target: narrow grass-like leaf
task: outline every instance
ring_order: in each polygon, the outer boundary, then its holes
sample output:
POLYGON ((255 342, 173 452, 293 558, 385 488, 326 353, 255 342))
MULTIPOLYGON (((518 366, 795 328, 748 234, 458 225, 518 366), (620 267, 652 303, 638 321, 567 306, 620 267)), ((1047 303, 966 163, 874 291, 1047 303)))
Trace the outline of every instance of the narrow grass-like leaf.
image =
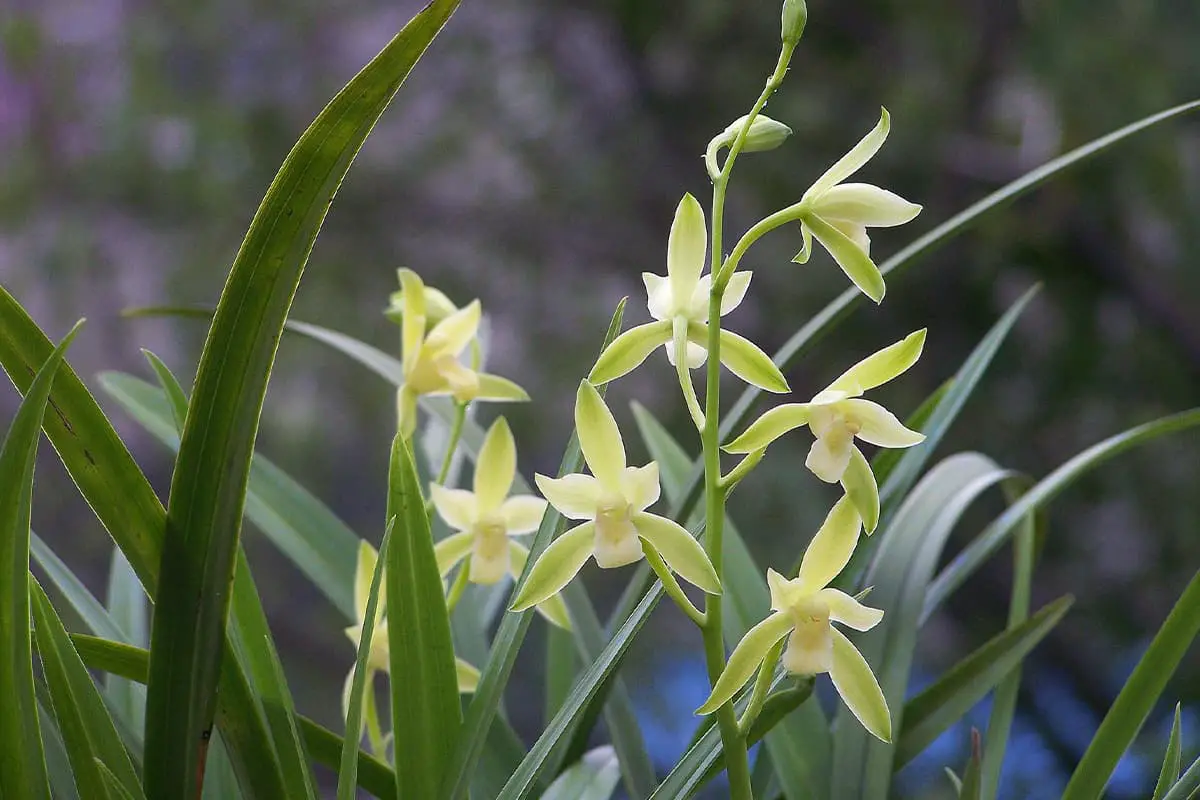
POLYGON ((1200 758, 1197 758, 1164 796, 1162 800, 1194 800, 1200 792, 1200 758))
POLYGON ((267 384, 280 335, 307 260, 330 203, 357 152, 404 79, 457 6, 457 0, 433 0, 329 103, 289 153, 257 212, 228 277, 202 353, 173 479, 162 556, 162 572, 152 630, 152 661, 147 700, 145 772, 146 793, 155 800, 176 799, 193 795, 214 715, 228 605, 252 453, 267 384))
POLYGON ((64 627, 39 584, 31 578, 29 586, 38 649, 55 716, 68 754, 79 793, 86 797, 103 797, 108 790, 99 769, 100 764, 107 766, 120 785, 131 795, 141 795, 140 782, 102 698, 74 647, 64 627))
POLYGON ((997 635, 958 663, 904 706, 904 724, 896 744, 894 768, 899 770, 960 719, 1011 672, 1032 649, 1054 628, 1070 608, 1074 598, 1065 596, 1044 607, 1022 623, 997 635))
POLYGON ((546 633, 546 645, 544 689, 544 718, 549 719, 557 712, 575 680, 578 672, 578 662, 574 642, 570 632, 551 626, 546 633))
POLYGON ((1200 572, 1196 572, 1122 688, 1076 768, 1062 796, 1062 800, 1092 800, 1100 797, 1119 760, 1136 736, 1181 660, 1200 631, 1200 572))
POLYGON ((110 616, 106 609, 41 538, 31 531, 30 538, 30 552, 33 560, 70 606, 72 610, 94 635, 125 642, 128 635, 110 616))
POLYGON ((541 796, 541 800, 609 800, 620 778, 621 772, 615 750, 610 746, 601 746, 585 754, 581 760, 563 772, 548 788, 541 796))
POLYGON ((58 800, 79 800, 71 771, 70 761, 56 722, 48 708, 51 704, 43 681, 37 680, 39 723, 52 796, 58 800))
POLYGON ((95 767, 100 776, 103 789, 103 796, 111 800, 136 800, 144 796, 141 792, 139 784, 136 795, 129 790, 106 764, 96 758, 95 767))
MULTIPOLYGON (((881 623, 869 632, 855 635, 853 640, 876 674, 891 713, 893 731, 903 730, 903 705, 916 646, 920 614, 928 582, 933 575, 945 544, 964 511, 985 491, 1012 475, 984 456, 968 453, 949 457, 933 468, 911 493, 886 529, 874 534, 881 540, 863 584, 872 587, 870 605, 887 610, 881 623)), ((884 798, 891 780, 894 743, 885 743, 867 733, 846 708, 839 704, 833 750, 832 795, 841 798, 884 798)))
MULTIPOLYGON (((806 703, 767 734, 766 743, 787 798, 799 798, 823 793, 828 783, 828 768, 831 740, 826 719, 817 703, 806 703)), ((731 649, 756 624, 768 615, 770 603, 764 572, 757 566, 733 522, 727 517, 725 523, 724 549, 725 591, 722 597, 726 643, 731 649)), ((692 459, 653 415, 639 404, 633 403, 633 412, 640 433, 652 458, 658 463, 664 492, 672 506, 682 503, 687 480, 692 468, 692 459)), ((697 510, 690 521, 694 525, 699 524, 703 514, 697 510)))
MULTIPOLYGON (((916 410, 903 421, 904 426, 912 430, 924 433, 924 429, 929 423, 931 417, 955 382, 955 378, 951 377, 944 382, 921 403, 916 410)), ((879 484, 885 484, 903 457, 911 448, 904 449, 896 448, 879 448, 869 462, 879 484)))
POLYGON ((0 796, 14 800, 49 797, 49 788, 40 736, 32 663, 32 648, 29 623, 30 609, 29 589, 30 521, 34 471, 41 426, 53 382, 67 348, 79 329, 78 323, 37 369, 36 374, 0 446, 0 697, 4 698, 5 711, 0 714, 0 796))
POLYGON ((983 755, 981 751, 981 739, 978 729, 971 728, 971 750, 967 765, 964 769, 959 790, 959 800, 982 800, 982 765, 983 755))
POLYGON ((360 639, 355 662, 340 763, 338 772, 337 795, 338 800, 353 800, 356 794, 358 766, 357 751, 362 735, 364 704, 363 699, 367 684, 368 671, 366 667, 376 626, 376 618, 389 541, 394 520, 390 520, 382 540, 372 577, 362 623, 360 639))
POLYGON ((394 437, 389 471, 387 505, 388 519, 395 519, 386 566, 387 606, 394 611, 386 616, 390 656, 390 691, 399 798, 435 798, 461 735, 461 710, 448 615, 423 496, 412 453, 401 436, 394 437))
MULTIPOLYGON (((148 601, 140 583, 120 548, 114 548, 110 565, 106 602, 109 617, 124 633, 122 640, 137 646, 148 646, 148 601)), ((122 722, 135 735, 135 739, 140 745, 144 721, 145 699, 145 687, 116 676, 110 676, 106 681, 106 694, 113 710, 122 722)))
POLYGON ((1181 705, 1177 703, 1174 712, 1172 725, 1163 761, 1151 800, 1161 800, 1170 788, 1178 781, 1181 767, 1181 705))
POLYGON ((985 561, 1001 547, 1026 516, 1041 507, 1081 476, 1127 450, 1162 436, 1183 431, 1200 425, 1200 408, 1157 419, 1108 438, 1074 456, 1036 484, 996 519, 944 568, 930 585, 922 617, 923 621, 985 561))

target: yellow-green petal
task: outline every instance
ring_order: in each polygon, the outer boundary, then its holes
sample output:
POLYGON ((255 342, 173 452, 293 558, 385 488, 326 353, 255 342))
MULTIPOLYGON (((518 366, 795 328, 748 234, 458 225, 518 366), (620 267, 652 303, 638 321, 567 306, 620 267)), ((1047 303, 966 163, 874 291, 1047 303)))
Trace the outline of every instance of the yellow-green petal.
POLYGON ((908 201, 892 192, 870 184, 853 183, 834 186, 813 203, 814 213, 830 221, 844 221, 867 227, 890 227, 907 223, 917 216, 923 208, 919 205, 908 201))
POLYGON ((509 536, 523 535, 535 531, 539 526, 547 505, 546 501, 531 495, 514 495, 503 502, 500 507, 499 512, 509 536))
POLYGON ((771 648, 794 628, 790 615, 785 612, 775 612, 749 630, 731 653, 725 668, 715 684, 709 697, 695 713, 702 715, 711 714, 727 702, 748 682, 771 648))
POLYGON ((397 390, 397 407, 398 429, 404 439, 410 439, 415 430, 417 419, 417 394, 406 384, 397 390))
POLYGON ((830 620, 843 624, 858 631, 866 631, 875 627, 882 619, 885 613, 881 610, 862 605, 856 598, 831 587, 818 591, 818 597, 828 606, 830 620))
POLYGON ((600 355, 588 378, 593 385, 602 385, 626 374, 641 364, 655 349, 671 340, 671 321, 667 319, 637 326, 623 333, 610 343, 600 355))
POLYGON ((622 494, 633 511, 643 511, 659 500, 661 489, 658 463, 652 461, 642 467, 626 467, 622 474, 622 494))
POLYGON ((743 300, 748 290, 752 277, 752 271, 738 271, 733 274, 726 285, 721 301, 720 314, 724 316, 738 307, 743 300))
MULTIPOLYGON (((786 379, 768 355, 747 339, 726 329, 721 329, 719 334, 721 351, 720 360, 730 371, 743 380, 766 391, 779 394, 790 391, 786 379)), ((694 322, 688 325, 688 337, 690 341, 702 347, 707 347, 708 325, 694 322)))
POLYGON ((449 489, 436 484, 430 484, 430 496, 437 511, 444 521, 453 529, 459 531, 467 531, 475 524, 479 516, 477 498, 472 492, 461 489, 449 489))
MULTIPOLYGON (((356 564, 354 587, 354 600, 356 612, 356 619, 360 624, 367 605, 372 581, 378 556, 377 550, 366 540, 361 540, 358 548, 356 564)), ((376 615, 378 620, 386 613, 384 593, 380 593, 376 615)))
POLYGON ((858 424, 857 438, 878 446, 890 448, 905 448, 924 442, 925 436, 904 426, 897 417, 878 404, 864 399, 849 399, 842 402, 847 417, 858 424))
POLYGON ((861 520, 849 496, 843 496, 832 508, 804 554, 798 576, 806 591, 813 592, 825 587, 838 575, 848 562, 858 541, 861 527, 861 520))
POLYGON ((767 569, 767 580, 772 610, 777 611, 787 610, 793 605, 804 590, 798 579, 789 580, 772 568, 767 569))
POLYGON ((804 222, 801 218, 802 249, 790 260, 795 263, 803 265, 807 263, 811 257, 812 243, 812 233, 808 226, 804 222))
POLYGON ((690 583, 713 595, 721 594, 721 585, 715 570, 703 548, 692 535, 675 521, 656 515, 642 512, 631 515, 631 519, 640 537, 648 542, 657 550, 671 570, 690 583))
POLYGON ((622 436, 614 418, 600 394, 592 384, 585 380, 580 383, 577 395, 575 410, 575 420, 580 446, 585 460, 592 472, 604 487, 610 491, 619 492, 621 475, 626 465, 626 457, 622 436))
POLYGON ((566 518, 576 520, 589 520, 595 518, 601 492, 599 481, 595 477, 578 473, 572 473, 559 478, 553 478, 540 474, 535 474, 535 482, 544 497, 566 518))
POLYGON ((480 671, 462 659, 456 657, 455 661, 458 691, 461 693, 473 693, 476 689, 478 685, 480 677, 480 671))
POLYGON ((445 578, 453 568, 457 564, 471 552, 474 542, 474 537, 471 533, 461 532, 449 536, 438 542, 435 546, 435 554, 440 577, 445 578))
POLYGON ((886 701, 877 681, 865 659, 849 640, 838 629, 833 629, 833 662, 830 674, 835 687, 843 701, 868 732, 885 742, 890 742, 892 733, 890 714, 886 701))
POLYGON ((402 357, 403 371, 406 378, 415 366, 425 336, 425 324, 424 285, 419 276, 411 270, 402 268, 398 272, 403 294, 404 310, 402 322, 402 357))
POLYGON ((542 602, 560 591, 579 571, 592 553, 595 533, 595 523, 586 522, 562 534, 548 546, 535 563, 516 597, 510 607, 510 611, 522 611, 542 602))
POLYGON ((858 396, 870 389, 888 382, 904 372, 914 365, 922 353, 926 337, 927 329, 921 329, 909 335, 902 340, 886 347, 860 361, 840 375, 825 391, 843 391, 849 396, 858 396))
POLYGON ((488 431, 478 454, 474 476, 474 490, 479 514, 486 514, 498 509, 510 490, 516 472, 516 454, 514 438, 505 418, 501 416, 494 421, 488 431))
POLYGON ((527 402, 531 399, 524 389, 512 381, 496 375, 485 373, 476 373, 478 384, 477 394, 473 399, 480 401, 527 402))
POLYGON ((697 200, 690 194, 685 194, 677 208, 669 236, 667 259, 667 272, 671 290, 673 311, 689 301, 704 266, 707 246, 707 233, 703 210, 697 200))
POLYGON ((831 223, 822 219, 814 214, 805 219, 812 233, 831 255, 850 280, 866 295, 877 304, 882 302, 886 289, 882 274, 866 252, 848 236, 831 223))
POLYGON ((858 447, 852 446, 850 461, 841 478, 842 486, 862 519, 865 530, 868 535, 874 532, 879 520, 880 504, 877 482, 869 463, 858 447))
POLYGON ((827 170, 804 195, 816 199, 822 194, 852 175, 876 154, 887 138, 890 128, 890 116, 885 107, 881 109, 881 116, 878 124, 846 154, 827 170))
POLYGON ((448 316, 431 329, 426 339, 426 346, 437 354, 448 354, 457 355, 462 352, 477 333, 481 317, 481 303, 475 299, 470 304, 448 316))
POLYGON ((783 434, 808 423, 810 415, 810 404, 786 404, 772 409, 766 412, 739 436, 721 449, 731 453, 749 453, 766 447, 783 434))

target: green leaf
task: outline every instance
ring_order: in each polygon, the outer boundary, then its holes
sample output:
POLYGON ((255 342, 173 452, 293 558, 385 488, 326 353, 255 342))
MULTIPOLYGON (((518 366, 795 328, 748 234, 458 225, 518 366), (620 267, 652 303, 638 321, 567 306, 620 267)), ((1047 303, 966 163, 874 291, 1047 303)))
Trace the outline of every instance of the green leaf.
POLYGON ((1163 800, 1194 800, 1200 790, 1200 758, 1197 758, 1168 792, 1164 795, 1163 800))
POLYGON ((31 531, 30 538, 30 552, 33 559, 78 617, 95 635, 124 642, 128 635, 112 618, 106 609, 41 538, 31 531))
POLYGON ((462 720, 449 620, 422 491, 411 451, 401 436, 394 437, 388 480, 387 518, 396 520, 386 564, 387 607, 406 612, 387 614, 390 659, 391 704, 399 798, 436 797, 461 735, 462 720))
MULTIPOLYGON (((114 548, 110 566, 106 600, 108 616, 123 632, 122 641, 139 646, 148 646, 148 602, 140 583, 120 548, 114 548)), ((134 734, 136 743, 140 744, 144 721, 145 699, 145 687, 115 676, 110 676, 106 681, 106 694, 114 712, 125 726, 134 734)))
POLYGON ((1066 595, 1044 607, 1024 622, 997 635, 962 660, 904 706, 903 725, 896 746, 894 769, 899 769, 918 755, 931 743, 960 719, 994 687, 1006 678, 1021 661, 1058 623, 1070 608, 1074 598, 1066 595))
POLYGON ((29 621, 30 610, 29 589, 30 519, 35 462, 43 415, 46 409, 52 385, 66 349, 79 329, 78 323, 38 368, 0 447, 0 588, 0 697, 4 698, 5 711, 0 716, 0 795, 13 799, 49 797, 49 788, 38 724, 37 706, 32 667, 32 650, 29 621))
POLYGON ((601 746, 584 755, 580 761, 563 772, 548 788, 541 796, 541 800, 609 800, 621 776, 620 766, 614 749, 610 746, 601 746))
POLYGON ((1200 630, 1200 572, 1196 572, 1124 685, 1077 766, 1064 792, 1062 800, 1082 800, 1100 797, 1118 761, 1132 742, 1163 691, 1168 681, 1200 630))
POLYGON ((959 800, 982 800, 982 766, 983 755, 981 751, 981 738, 978 730, 973 728, 971 732, 971 754, 965 767, 959 788, 959 800))
MULTIPOLYGON (((876 674, 892 715, 892 730, 903 731, 903 705, 916 646, 918 623, 927 585, 934 572, 943 548, 961 515, 980 494, 1011 475, 990 460, 977 454, 958 454, 941 462, 919 483, 887 528, 874 535, 881 540, 863 584, 872 587, 871 605, 887 610, 881 623, 869 632, 856 635, 854 642, 876 674)), ((874 738, 839 704, 833 742, 832 795, 841 798, 884 798, 891 780, 894 746, 874 738)))
POLYGON ((1177 703, 1174 711, 1173 722, 1159 776, 1151 800, 1161 800, 1170 788, 1178 781, 1181 767, 1181 705, 1177 703))
POLYGON ((226 620, 253 446, 276 348, 305 264, 330 203, 361 145, 411 69, 457 6, 457 0, 436 0, 422 11, 330 102, 293 148, 265 195, 230 272, 202 353, 173 479, 151 642, 154 655, 147 695, 145 781, 150 798, 180 798, 193 791, 214 715, 226 620))
POLYGON ((394 523, 394 517, 389 523, 383 538, 373 572, 362 621, 362 630, 355 660, 338 776, 337 793, 338 800, 355 800, 357 785, 358 761, 357 755, 358 744, 362 737, 364 702, 364 695, 370 673, 367 668, 376 622, 382 579, 389 541, 394 523))
POLYGON ((138 785, 136 794, 130 791, 105 764, 97 759, 94 764, 100 776, 104 795, 110 800, 135 800, 135 798, 144 797, 138 785))
POLYGON ((38 695, 38 712, 47 768, 52 796, 58 800, 79 800, 72 774, 68 755, 56 722, 48 708, 50 704, 48 692, 43 681, 37 680, 36 688, 38 695))
POLYGON ((54 712, 70 761, 78 790, 84 797, 102 797, 109 791, 98 767, 106 766, 126 793, 135 797, 141 795, 140 782, 101 696, 69 638, 66 630, 39 584, 31 579, 29 583, 35 632, 44 673, 54 712))
POLYGON ((1164 435, 1179 432, 1200 425, 1200 408, 1157 419, 1110 437, 1074 456, 1040 481, 996 519, 947 565, 930 585, 922 617, 923 621, 985 561, 1001 546, 1029 513, 1043 506, 1078 478, 1125 451, 1164 435))

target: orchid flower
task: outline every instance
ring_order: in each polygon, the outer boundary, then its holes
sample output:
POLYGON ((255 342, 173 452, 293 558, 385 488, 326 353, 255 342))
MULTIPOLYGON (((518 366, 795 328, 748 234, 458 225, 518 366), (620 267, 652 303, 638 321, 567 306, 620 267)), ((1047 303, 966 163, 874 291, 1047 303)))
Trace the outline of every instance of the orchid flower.
POLYGON ((867 461, 854 442, 855 438, 886 448, 906 448, 923 442, 924 435, 908 429, 890 412, 878 404, 861 398, 863 392, 892 380, 914 364, 922 352, 927 330, 922 329, 855 364, 809 402, 783 405, 766 412, 743 433, 722 449, 732 453, 749 453, 766 447, 778 437, 795 428, 808 425, 816 438, 806 460, 806 466, 821 480, 831 483, 841 481, 865 522, 868 533, 873 532, 879 517, 879 500, 876 480, 867 461))
POLYGON ((891 740, 891 722, 886 700, 867 662, 850 640, 831 623, 839 623, 858 631, 868 631, 882 621, 883 611, 865 606, 850 595, 827 586, 847 564, 859 539, 861 521, 848 497, 843 497, 832 509, 805 552, 797 578, 789 580, 773 570, 767 572, 772 614, 745 634, 731 654, 710 695, 696 713, 711 714, 727 702, 747 683, 780 639, 790 637, 781 658, 785 670, 804 677, 828 672, 842 700, 868 731, 885 742, 891 740))
MULTIPOLYGON (((491 426, 480 449, 476 464, 473 491, 431 485, 431 498, 439 514, 456 532, 437 543, 435 550, 440 574, 445 578, 456 565, 466 559, 467 580, 477 584, 494 584, 506 576, 519 577, 528 557, 528 549, 510 538, 534 532, 539 525, 547 505, 546 500, 530 495, 508 496, 516 475, 516 452, 512 433, 504 418, 500 417, 491 426)), ((569 619, 561 596, 555 594, 537 607, 550 622, 570 630, 569 619)))
POLYGON ((712 595, 721 594, 720 581, 702 546, 683 527, 671 520, 645 511, 660 497, 659 469, 654 461, 642 467, 628 467, 621 434, 612 415, 595 387, 583 380, 576 395, 575 420, 580 447, 592 475, 570 474, 557 479, 535 474, 536 483, 549 502, 567 518, 585 521, 556 538, 537 559, 512 606, 513 611, 523 610, 557 593, 576 575, 590 556, 603 568, 620 567, 642 559, 647 548, 653 548, 673 572, 712 595))
POLYGON ((886 289, 882 275, 869 256, 870 241, 865 228, 898 226, 915 218, 923 208, 891 192, 870 184, 843 182, 874 156, 886 140, 890 127, 890 115, 882 108, 880 122, 852 149, 824 173, 801 198, 803 248, 792 261, 802 264, 809 260, 813 236, 823 245, 854 284, 876 303, 881 302, 886 289))
MULTIPOLYGON (((354 583, 355 623, 345 629, 345 633, 357 649, 362 634, 371 585, 378 557, 377 550, 366 541, 362 541, 358 551, 354 583)), ((386 621, 386 593, 382 589, 387 584, 381 583, 369 652, 365 664, 367 671, 365 686, 370 687, 377 672, 388 672, 390 668, 389 638, 386 621)), ((474 693, 481 675, 477 669, 465 661, 456 657, 456 668, 459 693, 474 693)), ((349 707, 354 672, 353 667, 345 680, 342 699, 343 717, 349 707)))
POLYGON ((481 307, 478 300, 450 313, 427 331, 426 288, 416 272, 402 268, 399 272, 402 289, 402 360, 404 383, 398 393, 398 414, 402 433, 407 439, 415 429, 417 396, 448 394, 461 404, 475 400, 526 401, 530 398, 521 387, 501 377, 480 372, 460 362, 462 353, 476 336, 481 316, 481 307))
MULTIPOLYGON (((707 253, 707 234, 703 210, 692 195, 686 193, 677 208, 668 241, 666 277, 647 272, 642 275, 647 292, 649 313, 655 321, 632 328, 619 336, 601 354, 588 379, 595 385, 600 385, 625 375, 641 364, 657 347, 663 346, 672 365, 679 365, 681 353, 687 367, 693 369, 703 364, 707 356, 708 314, 712 275, 702 275, 707 253)), ((720 361, 741 379, 767 391, 781 394, 789 391, 786 379, 766 354, 750 341, 723 328, 720 332, 720 361)), ((745 296, 752 273, 741 270, 733 275, 721 300, 720 312, 722 316, 736 308, 745 296)))

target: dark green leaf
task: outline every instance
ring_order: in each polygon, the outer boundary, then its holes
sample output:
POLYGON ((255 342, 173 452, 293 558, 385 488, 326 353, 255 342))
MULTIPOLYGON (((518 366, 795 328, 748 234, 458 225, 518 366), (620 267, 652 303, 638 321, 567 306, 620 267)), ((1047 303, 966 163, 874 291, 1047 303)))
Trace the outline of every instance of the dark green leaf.
POLYGON ((1178 781, 1181 767, 1181 705, 1177 703, 1174 712, 1172 726, 1159 776, 1151 800, 1161 800, 1170 788, 1178 781))

